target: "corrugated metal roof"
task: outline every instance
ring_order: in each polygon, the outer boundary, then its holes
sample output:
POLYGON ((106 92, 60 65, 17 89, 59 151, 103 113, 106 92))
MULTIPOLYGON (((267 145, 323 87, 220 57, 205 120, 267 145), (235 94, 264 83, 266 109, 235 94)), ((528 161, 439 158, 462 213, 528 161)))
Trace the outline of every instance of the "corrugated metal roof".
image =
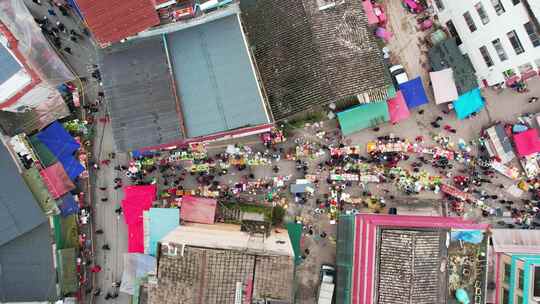
POLYGON ((2 144, 0 144, 0 173, 0 246, 5 244, 35 228, 47 220, 32 194, 23 179, 6 147, 2 144))
POLYGON ((155 4, 150 0, 118 0, 114 1, 104 0, 76 0, 78 6, 85 20, 97 41, 103 44, 117 42, 127 37, 138 33, 160 23, 159 18, 155 9, 155 4))
POLYGON ((185 119, 186 130, 189 137, 195 137, 229 130, 250 125, 257 125, 269 122, 266 114, 252 66, 246 49, 237 15, 231 15, 214 21, 169 34, 167 40, 176 81, 185 119))
POLYGON ((181 139, 180 119, 178 114, 165 52, 161 36, 147 39, 140 39, 110 48, 101 52, 100 67, 106 99, 109 105, 114 138, 119 151, 133 150, 166 143, 181 139))
POLYGON ((56 292, 56 272, 54 268, 52 252, 50 229, 48 223, 43 223, 33 230, 0 247, 0 302, 24 302, 53 301, 57 299, 56 292))
POLYGON ((0 43, 0 84, 2 84, 19 71, 21 70, 21 66, 19 64, 15 59, 9 52, 4 45, 0 43))
POLYGON ((540 254, 540 239, 536 230, 507 229, 492 229, 492 239, 495 252, 499 252, 519 254, 540 254))

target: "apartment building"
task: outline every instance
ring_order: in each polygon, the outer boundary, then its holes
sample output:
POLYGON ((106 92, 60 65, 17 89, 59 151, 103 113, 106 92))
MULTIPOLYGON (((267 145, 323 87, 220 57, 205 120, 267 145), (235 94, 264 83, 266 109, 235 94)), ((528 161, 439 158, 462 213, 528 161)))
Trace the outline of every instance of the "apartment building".
POLYGON ((490 86, 505 82, 509 84, 519 79, 527 79, 536 75, 540 69, 540 26, 538 22, 540 15, 540 2, 536 0, 434 0, 434 6, 440 22, 446 26, 451 35, 456 38, 461 51, 469 57, 474 66, 479 83, 483 86, 490 86))

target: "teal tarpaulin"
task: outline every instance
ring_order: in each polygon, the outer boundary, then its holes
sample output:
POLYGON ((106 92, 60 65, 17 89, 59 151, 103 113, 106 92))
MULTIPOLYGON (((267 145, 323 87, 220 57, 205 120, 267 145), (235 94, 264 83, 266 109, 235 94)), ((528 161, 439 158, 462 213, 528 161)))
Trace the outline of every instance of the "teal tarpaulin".
POLYGON ((337 113, 338 120, 342 131, 345 136, 361 130, 381 124, 390 120, 390 116, 387 103, 385 102, 377 102, 375 103, 371 103, 359 105, 345 111, 337 113))
POLYGON ((479 111, 484 107, 484 102, 479 87, 459 96, 458 100, 454 101, 453 104, 455 110, 458 118, 461 120, 466 118, 470 115, 479 111))

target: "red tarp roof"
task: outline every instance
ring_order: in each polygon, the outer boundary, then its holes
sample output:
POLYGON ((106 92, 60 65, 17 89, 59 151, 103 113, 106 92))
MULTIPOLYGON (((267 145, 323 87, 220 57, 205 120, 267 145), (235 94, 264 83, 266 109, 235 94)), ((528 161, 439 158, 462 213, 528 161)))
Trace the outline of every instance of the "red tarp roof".
POLYGON ((113 43, 138 33, 160 23, 158 15, 155 9, 155 3, 151 0, 118 0, 114 1, 104 0, 77 0, 78 6, 89 28, 97 41, 101 44, 113 43))
POLYGON ((411 115, 410 114, 409 110, 402 93, 401 94, 401 90, 396 92, 396 97, 393 98, 388 100, 388 107, 390 116, 390 120, 392 123, 396 123, 402 120, 408 119, 407 118, 411 115))
POLYGON ((366 0, 361 2, 369 25, 377 24, 379 21, 373 10, 373 6, 370 0, 366 0))
POLYGON ((155 198, 157 190, 155 185, 145 185, 143 186, 129 186, 124 188, 124 198, 122 201, 122 207, 124 214, 124 219, 128 227, 128 253, 144 253, 144 239, 143 216, 143 211, 150 209, 155 198))
POLYGON ((214 224, 216 209, 216 200, 214 199, 197 197, 189 196, 184 196, 182 200, 180 212, 180 218, 185 221, 192 222, 207 224, 214 224))
POLYGON ((65 171, 61 163, 58 162, 40 171, 40 174, 48 189, 53 198, 56 199, 75 188, 75 186, 65 171))
POLYGON ((540 152, 540 140, 538 136, 538 129, 530 129, 520 133, 514 134, 513 138, 515 143, 517 152, 520 157, 528 156, 529 155, 540 152))

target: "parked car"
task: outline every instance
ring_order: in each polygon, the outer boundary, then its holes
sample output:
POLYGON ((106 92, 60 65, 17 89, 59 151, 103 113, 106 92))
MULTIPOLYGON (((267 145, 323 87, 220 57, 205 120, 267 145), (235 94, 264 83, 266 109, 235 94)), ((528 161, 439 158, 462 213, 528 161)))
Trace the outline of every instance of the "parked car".
POLYGON ((399 85, 408 81, 409 79, 407 74, 405 70, 402 65, 394 65, 389 68, 390 74, 392 78, 393 83, 396 90, 399 89, 399 85))

